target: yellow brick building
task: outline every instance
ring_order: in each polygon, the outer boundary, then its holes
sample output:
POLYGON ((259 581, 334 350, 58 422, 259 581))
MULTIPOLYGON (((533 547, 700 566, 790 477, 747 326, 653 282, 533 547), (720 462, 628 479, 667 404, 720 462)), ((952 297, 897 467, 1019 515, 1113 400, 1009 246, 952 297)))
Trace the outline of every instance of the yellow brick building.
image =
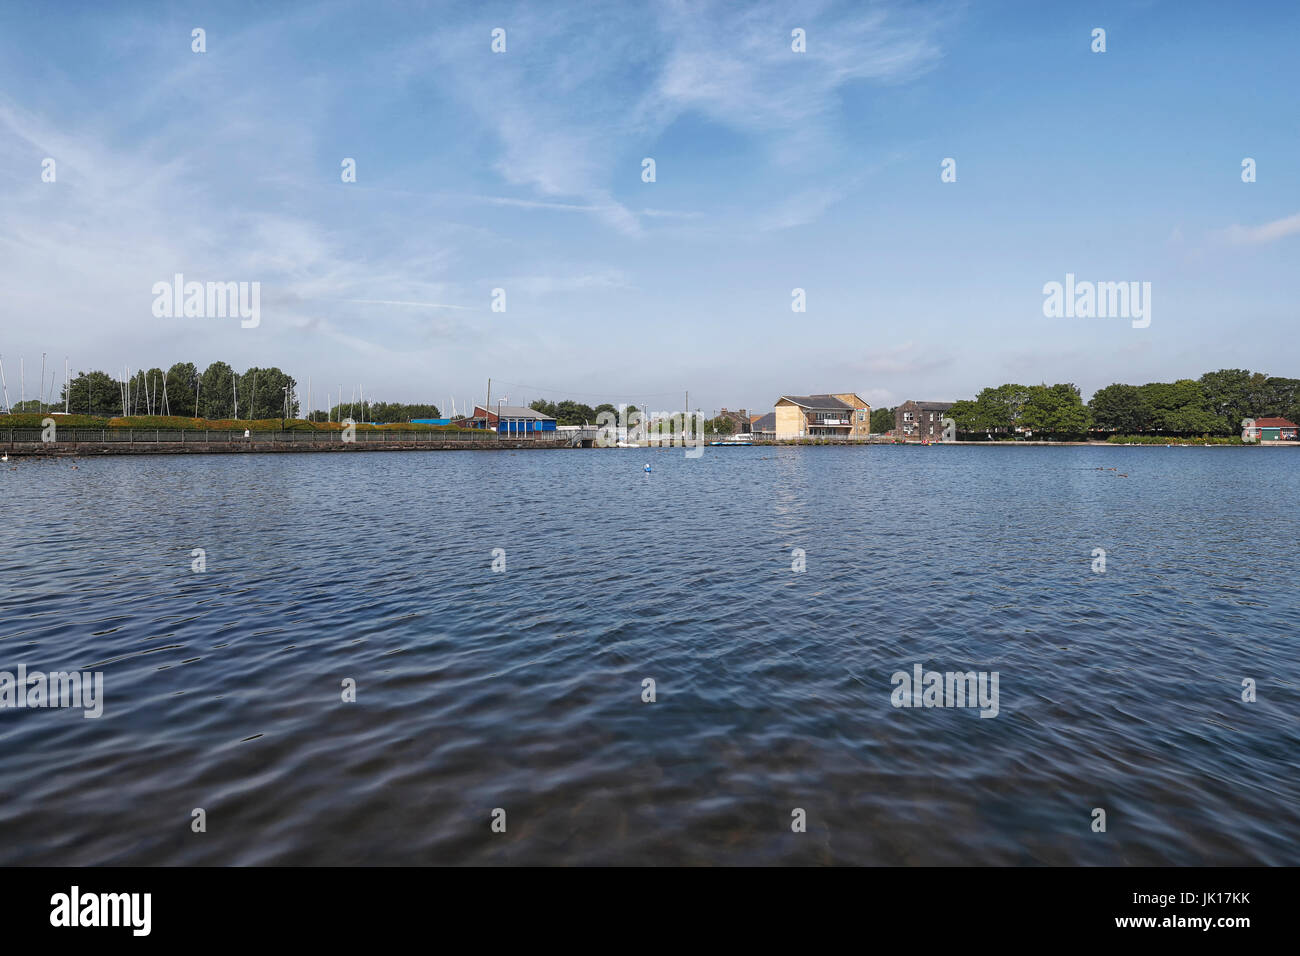
POLYGON ((792 395, 783 396, 775 402, 776 439, 819 437, 864 438, 870 434, 871 406, 854 392, 800 396, 792 395))

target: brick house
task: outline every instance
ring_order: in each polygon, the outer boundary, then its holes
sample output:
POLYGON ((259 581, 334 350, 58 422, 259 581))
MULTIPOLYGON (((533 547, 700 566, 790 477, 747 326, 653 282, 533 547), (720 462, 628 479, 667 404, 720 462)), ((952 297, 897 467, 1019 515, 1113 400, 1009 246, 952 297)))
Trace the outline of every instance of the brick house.
POLYGON ((720 411, 718 417, 731 421, 734 426, 734 433, 747 433, 751 431, 751 418, 745 409, 737 411, 730 411, 724 407, 720 411))
POLYGON ((1250 430, 1254 439, 1264 441, 1288 440, 1292 441, 1297 440, 1299 426, 1289 420, 1278 417, 1266 417, 1255 420, 1254 428, 1250 430))
POLYGON ((955 403, 948 402, 919 402, 910 400, 898 405, 894 411, 895 422, 894 433, 898 437, 915 439, 938 440, 942 438, 944 428, 942 420, 955 403))

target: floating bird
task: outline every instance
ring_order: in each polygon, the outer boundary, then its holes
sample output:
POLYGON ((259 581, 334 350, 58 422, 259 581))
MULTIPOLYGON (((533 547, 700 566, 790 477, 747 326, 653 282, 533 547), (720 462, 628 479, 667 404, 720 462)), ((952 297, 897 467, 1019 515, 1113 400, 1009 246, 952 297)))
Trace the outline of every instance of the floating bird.
POLYGON ((1 458, 0 456, 0 462, 8 462, 9 458, 7 454, 7 452, 5 452, 1 458))

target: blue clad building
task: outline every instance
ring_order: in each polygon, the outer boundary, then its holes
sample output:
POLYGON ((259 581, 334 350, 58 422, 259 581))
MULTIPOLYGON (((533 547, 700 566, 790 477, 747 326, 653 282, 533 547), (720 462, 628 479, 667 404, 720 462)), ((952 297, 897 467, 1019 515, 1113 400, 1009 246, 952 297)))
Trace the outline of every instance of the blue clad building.
POLYGON ((503 435, 508 435, 555 432, 557 423, 555 419, 531 408, 503 405, 495 406, 490 412, 481 406, 475 407, 473 416, 461 423, 464 427, 494 429, 503 435))

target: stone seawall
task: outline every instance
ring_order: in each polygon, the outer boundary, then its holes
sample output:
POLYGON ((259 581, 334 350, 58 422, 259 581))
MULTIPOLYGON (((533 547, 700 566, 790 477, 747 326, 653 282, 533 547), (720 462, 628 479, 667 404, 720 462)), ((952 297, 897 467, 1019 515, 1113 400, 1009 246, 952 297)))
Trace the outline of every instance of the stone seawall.
POLYGON ((4 450, 12 457, 90 457, 116 455, 303 453, 342 453, 395 451, 502 450, 558 449, 569 447, 566 441, 425 441, 293 442, 247 440, 200 442, 190 441, 182 442, 117 441, 97 442, 17 442, 5 445, 4 450))

